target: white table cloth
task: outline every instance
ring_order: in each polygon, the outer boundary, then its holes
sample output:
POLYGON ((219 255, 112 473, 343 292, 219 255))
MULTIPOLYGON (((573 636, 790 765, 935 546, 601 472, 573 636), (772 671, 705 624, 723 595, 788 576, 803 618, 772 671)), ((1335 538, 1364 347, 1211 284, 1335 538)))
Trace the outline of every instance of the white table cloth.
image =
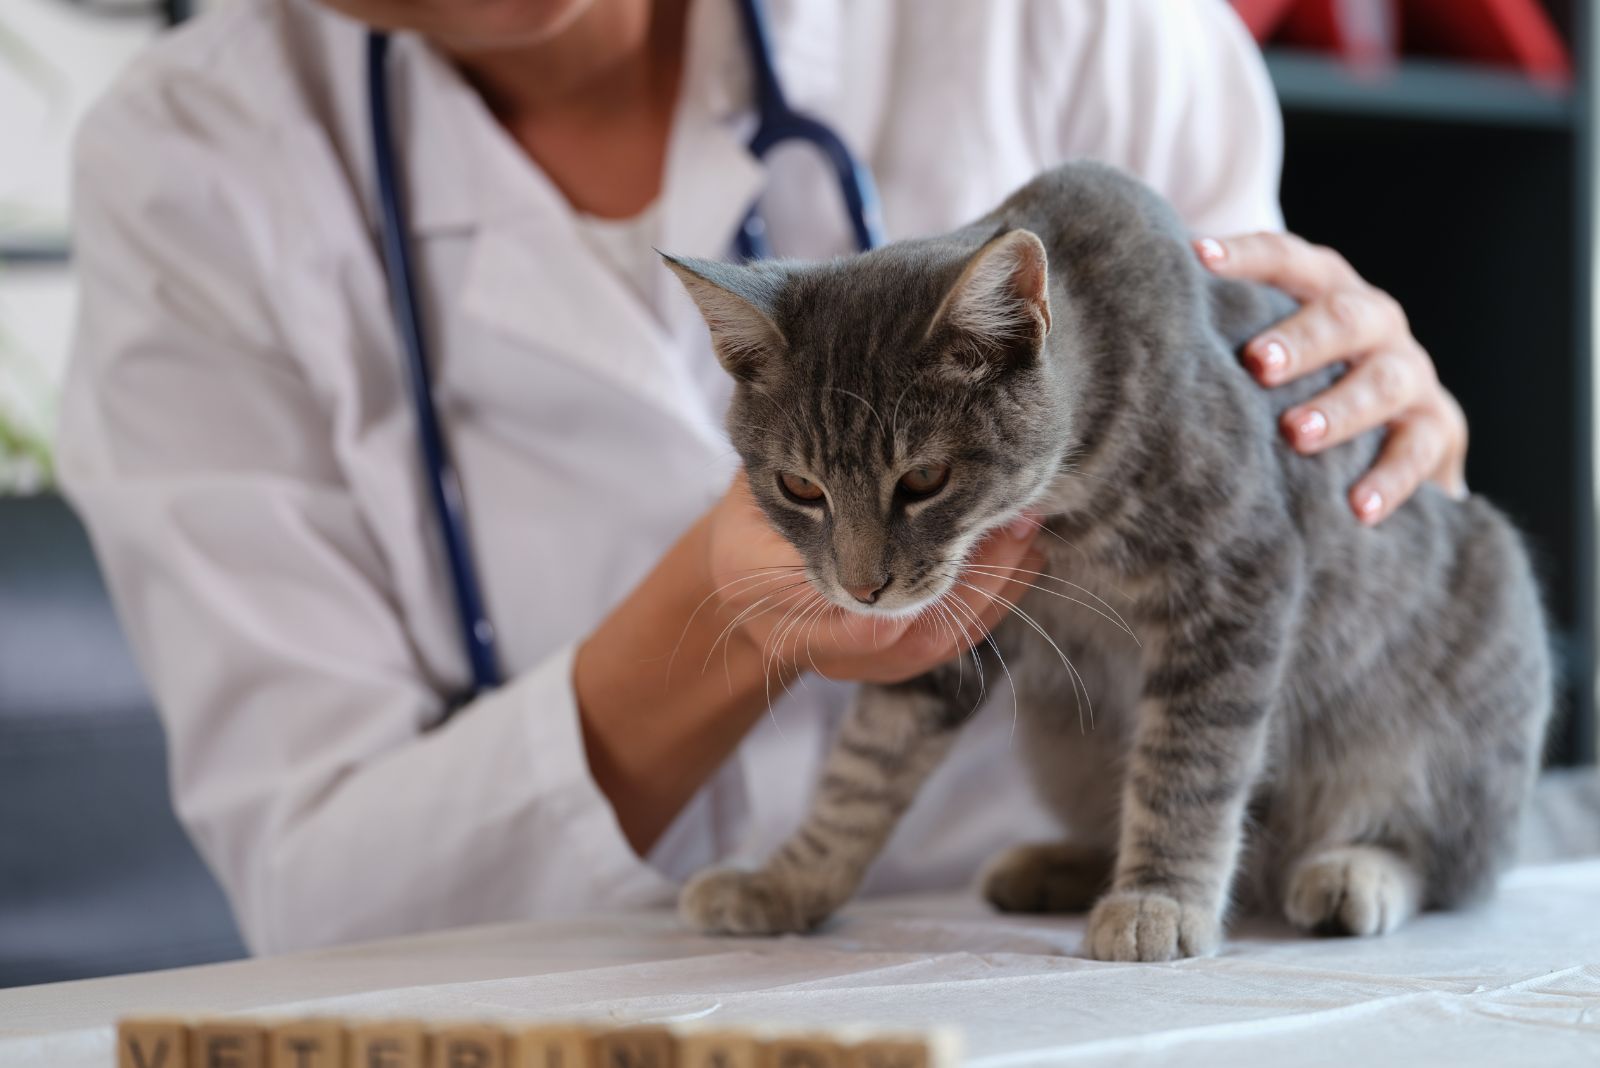
POLYGON ((237 963, 0 991, 0 1064, 10 1068, 109 1068, 114 1020, 124 1014, 304 1013, 494 1019, 506 1023, 576 1017, 615 1024, 682 1021, 816 1028, 858 1023, 910 1027, 953 1026, 963 1032, 967 1065, 995 1068, 1029 1065, 1416 1065, 1600 1065, 1600 859, 1522 868, 1510 874, 1493 904, 1467 913, 1425 915, 1393 936, 1381 940, 1307 939, 1264 920, 1241 924, 1218 957, 1166 965, 1103 964, 1078 958, 1081 917, 997 917, 972 897, 900 898, 858 903, 818 936, 767 941, 715 939, 689 934, 667 913, 640 913, 473 929, 237 963))

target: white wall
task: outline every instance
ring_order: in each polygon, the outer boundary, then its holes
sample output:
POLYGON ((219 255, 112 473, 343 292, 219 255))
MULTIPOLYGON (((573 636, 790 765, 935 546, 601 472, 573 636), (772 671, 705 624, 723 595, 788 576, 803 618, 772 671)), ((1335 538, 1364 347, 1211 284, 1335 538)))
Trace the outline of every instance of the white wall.
MULTIPOLYGON (((0 245, 64 242, 70 223, 68 174, 72 133, 85 111, 138 50, 150 41, 161 25, 156 17, 97 16, 66 0, 5 0, 0 6, 0 245)), ((0 261, 0 422, 14 430, 48 436, 53 425, 55 389, 65 364, 74 313, 74 286, 66 265, 20 266, 0 261)), ((15 459, 0 455, 0 490, 26 484, 30 477, 15 459)), ((95 0, 99 4, 126 4, 131 0, 95 0)))

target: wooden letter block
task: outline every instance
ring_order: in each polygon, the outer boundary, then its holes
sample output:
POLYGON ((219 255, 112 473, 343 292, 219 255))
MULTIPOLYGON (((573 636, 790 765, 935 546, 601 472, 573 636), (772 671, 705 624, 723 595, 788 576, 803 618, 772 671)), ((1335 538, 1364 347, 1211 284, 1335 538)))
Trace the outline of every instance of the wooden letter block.
POLYGON ((124 1020, 119 1022, 117 1036, 118 1068, 188 1068, 187 1025, 181 1020, 162 1018, 124 1020))
POLYGON ((824 1037, 814 1036, 788 1036, 776 1038, 766 1046, 766 1068, 848 1068, 848 1049, 836 1041, 824 1037))
POLYGON ((266 1068, 265 1030, 259 1024, 221 1019, 198 1024, 190 1030, 190 1055, 189 1068, 266 1068))
POLYGON ((488 1025, 451 1025, 434 1030, 430 1043, 430 1068, 507 1068, 507 1037, 504 1031, 488 1025))
POLYGON ((892 1039, 865 1040, 851 1049, 850 1068, 932 1068, 933 1062, 927 1043, 920 1039, 892 1039))
POLYGON ((346 1068, 344 1028, 339 1020, 330 1018, 285 1021, 271 1025, 268 1038, 269 1062, 271 1068, 346 1068))
POLYGON ((524 1029, 518 1032, 513 1043, 515 1054, 512 1062, 515 1068, 589 1068, 589 1052, 593 1036, 585 1029, 568 1026, 541 1026, 524 1029))
POLYGON ((631 1027, 597 1033, 592 1040, 592 1068, 676 1068, 676 1039, 668 1029, 656 1027, 631 1027))
POLYGON ((751 1035, 737 1032, 697 1032, 680 1036, 677 1068, 762 1068, 760 1043, 751 1035))
POLYGON ((384 1021, 358 1024, 350 1027, 347 1068, 426 1068, 425 1057, 426 1038, 423 1026, 415 1021, 384 1021))

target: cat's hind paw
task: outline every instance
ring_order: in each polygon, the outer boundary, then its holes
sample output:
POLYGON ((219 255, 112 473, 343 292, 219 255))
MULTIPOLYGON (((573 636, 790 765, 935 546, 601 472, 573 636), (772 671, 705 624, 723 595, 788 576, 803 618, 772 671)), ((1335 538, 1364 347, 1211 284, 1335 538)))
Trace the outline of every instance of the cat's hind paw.
POLYGON ((982 878, 983 896, 1002 912, 1035 913, 1083 912, 1091 908, 1109 881, 1113 860, 1108 855, 1060 843, 1040 843, 1015 846, 1003 852, 990 863, 982 878))
POLYGON ((1211 954, 1220 942, 1220 920, 1211 910, 1189 905, 1162 894, 1132 891, 1110 893, 1096 905, 1088 920, 1085 947, 1090 957, 1103 961, 1158 962, 1211 954))
POLYGON ((1327 850, 1309 858, 1296 867, 1290 878, 1285 907, 1287 918, 1299 928, 1316 934, 1370 936, 1391 932, 1415 912, 1421 893, 1421 880, 1413 867, 1396 853, 1378 846, 1351 846, 1327 850))
POLYGON ((827 915, 814 915, 804 905, 801 893, 791 880, 765 870, 751 871, 724 868, 702 871, 685 885, 679 897, 679 912, 685 923, 705 933, 740 935, 774 935, 809 931, 827 915))

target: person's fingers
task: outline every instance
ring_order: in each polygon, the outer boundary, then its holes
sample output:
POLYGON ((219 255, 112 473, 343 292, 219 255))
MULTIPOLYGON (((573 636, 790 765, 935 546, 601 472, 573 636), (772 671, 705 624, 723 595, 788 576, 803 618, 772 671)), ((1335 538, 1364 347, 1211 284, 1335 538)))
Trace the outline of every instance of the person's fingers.
POLYGON ((1350 505, 1359 519, 1369 525, 1380 522, 1413 493, 1440 465, 1450 444, 1449 430, 1435 412, 1417 414, 1393 423, 1375 466, 1355 484, 1349 495, 1350 505))
POLYGON ((1284 412, 1280 418, 1280 430, 1288 441, 1301 453, 1313 454, 1387 424, 1405 412, 1422 405, 1439 391, 1431 361, 1417 346, 1381 350, 1353 365, 1349 372, 1321 394, 1284 412))
POLYGON ((1358 276, 1345 259, 1329 248, 1312 244, 1293 234, 1261 232, 1226 238, 1205 237, 1194 242, 1195 253, 1207 267, 1221 276, 1245 279, 1276 286, 1302 302, 1309 302, 1326 293, 1358 281, 1358 276))
POLYGON ((1409 324, 1397 301, 1384 292, 1358 281, 1331 291, 1303 305, 1300 310, 1247 343, 1241 357, 1258 381, 1270 386, 1291 381, 1314 370, 1396 343, 1398 339, 1409 338, 1409 324))
POLYGON ((1452 394, 1441 386, 1439 393, 1438 416, 1443 426, 1447 441, 1444 458, 1428 477, 1453 497, 1460 499, 1466 497, 1465 462, 1469 438, 1469 429, 1463 410, 1452 394))

